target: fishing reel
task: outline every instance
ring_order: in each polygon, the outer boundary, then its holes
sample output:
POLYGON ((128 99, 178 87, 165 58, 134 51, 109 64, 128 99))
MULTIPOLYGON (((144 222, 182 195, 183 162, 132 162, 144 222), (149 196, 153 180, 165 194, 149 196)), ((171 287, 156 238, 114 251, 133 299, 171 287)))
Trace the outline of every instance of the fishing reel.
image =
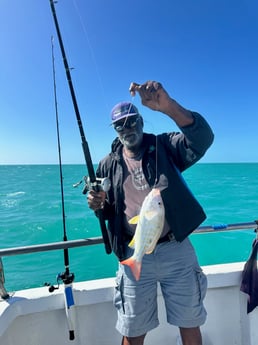
POLYGON ((73 283, 74 279, 74 273, 70 273, 68 274, 65 272, 61 273, 60 272, 57 276, 57 286, 52 285, 49 283, 45 283, 44 286, 48 286, 50 288, 48 289, 50 293, 54 292, 54 290, 58 290, 60 285, 62 282, 66 285, 73 283))
POLYGON ((74 184, 73 185, 74 188, 78 187, 84 180, 85 185, 82 191, 83 194, 86 194, 89 190, 98 188, 99 192, 100 190, 106 192, 110 189, 111 185, 110 179, 108 177, 102 178, 96 178, 96 182, 92 183, 91 182, 89 176, 84 176, 84 178, 80 181, 74 184))

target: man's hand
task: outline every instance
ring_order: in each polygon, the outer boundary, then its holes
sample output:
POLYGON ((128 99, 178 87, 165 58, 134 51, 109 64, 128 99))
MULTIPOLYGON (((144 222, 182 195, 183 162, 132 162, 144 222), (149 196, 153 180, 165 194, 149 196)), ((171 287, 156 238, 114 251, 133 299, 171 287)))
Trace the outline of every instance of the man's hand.
POLYGON ((87 198, 88 206, 94 211, 96 211, 103 208, 104 206, 105 199, 106 197, 106 193, 103 191, 95 192, 97 191, 91 190, 88 193, 87 198))
POLYGON ((138 92, 141 98, 142 104, 148 107, 153 110, 164 112, 165 112, 168 107, 169 103, 171 100, 168 94, 163 87, 161 83, 154 81, 147 81, 146 83, 142 84, 138 84, 134 82, 132 82, 129 88, 129 90, 132 96, 135 96, 136 92, 138 92))
POLYGON ((141 98, 142 104, 148 107, 153 110, 159 111, 165 114, 175 121, 179 127, 187 126, 192 124, 194 120, 191 112, 183 107, 170 97, 166 90, 163 87, 161 83, 154 81, 148 81, 143 84, 139 84, 132 82, 129 88, 129 90, 132 96, 135 96, 136 92, 138 92, 141 98))

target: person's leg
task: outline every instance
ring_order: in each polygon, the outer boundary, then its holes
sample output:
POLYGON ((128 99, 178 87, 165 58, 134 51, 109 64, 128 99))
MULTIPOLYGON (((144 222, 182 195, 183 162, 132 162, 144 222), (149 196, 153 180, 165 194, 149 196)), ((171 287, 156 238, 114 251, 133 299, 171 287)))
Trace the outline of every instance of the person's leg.
POLYGON ((189 328, 182 328, 181 326, 180 331, 182 342, 183 345, 202 345, 202 338, 201 334, 200 329, 199 327, 189 328))
POLYGON ((167 317, 167 321, 171 324, 180 328, 181 337, 184 345, 202 345, 202 340, 199 326, 205 323, 206 317, 206 312, 203 303, 207 287, 207 279, 200 267, 193 247, 188 239, 180 243, 174 242, 160 244, 157 252, 159 259, 159 266, 162 276, 160 280, 161 288, 165 302, 167 317))
POLYGON ((116 279, 116 284, 114 298, 114 304, 117 310, 118 317, 116 327, 119 332, 124 338, 122 344, 142 345, 143 343, 144 335, 149 331, 158 326, 157 297, 157 283, 154 270, 153 269, 153 254, 144 257, 140 280, 136 281, 131 271, 130 267, 120 264, 116 279))
POLYGON ((145 333, 144 335, 136 337, 123 337, 121 345, 143 345, 145 336, 145 333))

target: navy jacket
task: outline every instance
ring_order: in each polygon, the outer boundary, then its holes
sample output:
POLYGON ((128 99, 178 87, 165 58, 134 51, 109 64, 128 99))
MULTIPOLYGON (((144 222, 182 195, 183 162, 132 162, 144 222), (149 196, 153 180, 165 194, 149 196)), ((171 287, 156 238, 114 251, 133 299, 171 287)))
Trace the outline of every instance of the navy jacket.
MULTIPOLYGON (((191 166, 201 158, 212 143, 214 136, 211 129, 208 124, 200 114, 196 113, 192 113, 194 117, 194 124, 180 128, 181 132, 164 133, 157 136, 150 134, 144 133, 143 138, 144 153, 142 160, 143 171, 146 179, 151 187, 153 186, 157 176, 158 182, 162 180, 166 182, 168 188, 162 189, 161 194, 165 208, 165 217, 177 241, 182 241, 202 223, 206 217, 202 208, 189 189, 180 173, 191 166), (158 154, 158 161, 156 165, 156 149, 158 154)), ((123 182, 122 147, 120 140, 117 137, 112 144, 111 152, 100 162, 96 173, 97 177, 109 177, 111 183, 111 187, 107 194, 105 205, 103 211, 103 216, 107 221, 107 225, 111 246, 113 251, 121 261, 124 257, 125 244, 123 224, 124 198, 122 182, 123 182)))

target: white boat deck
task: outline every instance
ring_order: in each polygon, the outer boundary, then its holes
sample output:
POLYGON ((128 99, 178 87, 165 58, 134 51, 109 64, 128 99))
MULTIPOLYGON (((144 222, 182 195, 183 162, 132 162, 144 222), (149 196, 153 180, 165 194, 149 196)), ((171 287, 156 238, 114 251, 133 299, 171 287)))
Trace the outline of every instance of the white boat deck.
MULTIPOLYGON (((77 283, 74 283, 75 315, 75 339, 70 341, 68 335, 68 328, 64 305, 63 287, 49 294, 47 287, 19 291, 15 292, 9 300, 0 302, 0 345, 42 345, 49 344, 57 345, 61 344, 88 345, 121 345, 121 337, 115 329, 116 312, 112 302, 113 296, 114 278, 77 283)), ((247 296, 240 291, 241 274, 245 263, 235 263, 202 267, 208 278, 208 292, 205 300, 205 304, 208 314, 207 323, 201 328, 205 345, 258 345, 258 307, 251 313, 247 315, 247 296)), ((145 345, 151 345, 164 344, 162 345, 178 344, 178 329, 167 324, 162 297, 159 291, 159 310, 160 326, 147 335, 145 345)))

